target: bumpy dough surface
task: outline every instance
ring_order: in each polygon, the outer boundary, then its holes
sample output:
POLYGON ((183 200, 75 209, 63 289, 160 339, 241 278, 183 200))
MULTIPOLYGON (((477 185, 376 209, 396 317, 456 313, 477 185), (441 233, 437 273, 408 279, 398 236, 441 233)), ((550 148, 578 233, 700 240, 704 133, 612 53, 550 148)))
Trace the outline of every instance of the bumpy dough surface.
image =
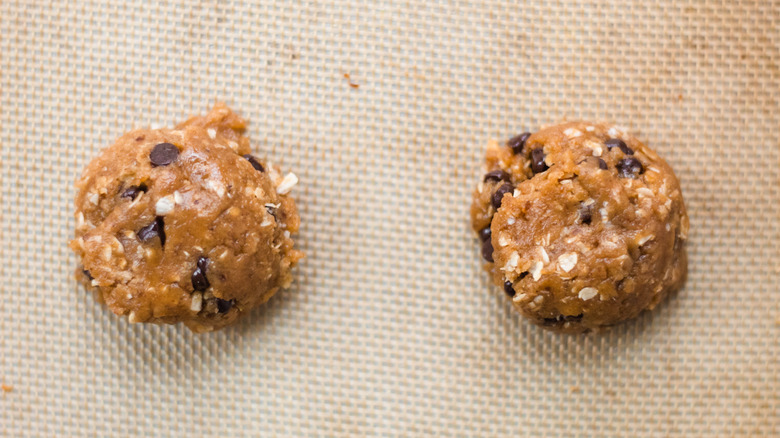
POLYGON ((78 192, 75 200, 76 236, 70 245, 82 261, 76 276, 117 315, 128 315, 130 322, 183 323, 193 331, 200 332, 222 328, 267 300, 282 287, 288 287, 292 280, 291 269, 304 254, 294 249, 290 234, 299 231, 299 218, 293 199, 287 194, 297 180, 294 174, 280 175, 278 167, 250 156, 249 140, 243 136, 245 122, 223 104, 217 104, 208 115, 192 118, 171 129, 143 129, 126 133, 89 164, 76 184, 78 192))
POLYGON ((481 240, 483 257, 488 261, 486 267, 496 284, 503 287, 516 310, 537 324, 556 331, 576 333, 611 325, 636 316, 644 309, 651 309, 684 282, 687 270, 685 246, 689 223, 679 183, 670 166, 651 149, 619 127, 585 122, 571 122, 547 128, 524 138, 519 135, 503 145, 491 142, 486 153, 487 174, 475 190, 471 212, 473 228, 481 240))

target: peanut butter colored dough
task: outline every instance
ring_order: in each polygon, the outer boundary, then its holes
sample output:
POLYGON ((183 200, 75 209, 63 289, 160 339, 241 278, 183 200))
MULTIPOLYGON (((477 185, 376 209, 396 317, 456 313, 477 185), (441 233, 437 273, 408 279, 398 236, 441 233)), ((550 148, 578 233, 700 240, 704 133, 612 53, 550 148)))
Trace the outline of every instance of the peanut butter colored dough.
POLYGON ((637 316, 643 309, 652 309, 669 294, 683 285, 687 271, 686 245, 689 223, 679 183, 670 166, 651 149, 619 127, 585 122, 571 122, 547 128, 533 134, 526 133, 509 140, 505 146, 490 142, 486 155, 487 172, 475 191, 471 212, 473 228, 480 238, 487 269, 495 283, 503 287, 516 310, 536 324, 560 332, 577 333, 612 325, 637 316))
POLYGON ((250 156, 249 138, 244 137, 245 122, 223 104, 217 104, 207 116, 194 117, 171 129, 143 129, 126 133, 89 164, 76 184, 78 191, 75 201, 76 231, 70 246, 82 260, 76 276, 116 314, 128 316, 130 322, 183 323, 196 333, 222 328, 266 301, 282 287, 288 287, 292 282, 291 269, 304 254, 293 248, 292 234, 299 230, 299 218, 293 199, 287 194, 297 181, 295 174, 281 175, 278 167, 250 156))

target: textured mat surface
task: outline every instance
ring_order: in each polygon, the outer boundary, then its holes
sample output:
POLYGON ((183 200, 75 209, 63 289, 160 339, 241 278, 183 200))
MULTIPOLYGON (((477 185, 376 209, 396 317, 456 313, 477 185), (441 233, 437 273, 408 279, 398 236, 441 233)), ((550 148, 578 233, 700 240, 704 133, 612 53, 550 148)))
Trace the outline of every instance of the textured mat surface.
POLYGON ((0 6, 2 112, 0 367, 0 436, 23 436, 761 436, 780 436, 780 45, 779 1, 567 1, 303 2, 178 1, 174 2, 4 1, 0 6), (306 253, 293 286, 233 328, 199 337, 179 326, 130 325, 101 307, 70 278, 76 263, 65 244, 72 235, 73 182, 87 162, 128 128, 172 124, 222 99, 249 120, 254 150, 297 172, 302 182, 294 189, 303 222, 298 244, 306 253), (691 218, 688 286, 654 311, 602 335, 559 336, 531 326, 514 314, 501 291, 488 285, 468 223, 468 207, 488 138, 504 139, 547 123, 579 118, 613 121, 626 126, 667 158, 679 176, 691 218))

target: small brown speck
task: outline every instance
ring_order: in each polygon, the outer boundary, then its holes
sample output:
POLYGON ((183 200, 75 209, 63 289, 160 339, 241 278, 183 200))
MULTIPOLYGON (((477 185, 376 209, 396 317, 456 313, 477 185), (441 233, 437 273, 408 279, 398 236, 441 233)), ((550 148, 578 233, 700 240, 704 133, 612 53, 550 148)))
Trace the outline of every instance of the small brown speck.
POLYGON ((144 140, 145 137, 144 136, 140 136, 136 138, 135 141, 139 142, 144 140))
POLYGON ((345 79, 347 79, 349 86, 356 89, 360 87, 360 85, 352 82, 351 79, 351 77, 349 73, 344 73, 343 75, 345 79))

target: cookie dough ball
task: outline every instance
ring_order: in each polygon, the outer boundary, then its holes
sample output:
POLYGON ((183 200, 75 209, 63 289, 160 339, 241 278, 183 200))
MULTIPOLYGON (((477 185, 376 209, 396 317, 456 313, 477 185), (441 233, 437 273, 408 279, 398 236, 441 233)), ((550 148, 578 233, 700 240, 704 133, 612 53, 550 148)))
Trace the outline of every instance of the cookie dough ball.
POLYGON ((76 276, 116 314, 128 316, 130 322, 183 323, 193 331, 200 332, 222 328, 266 301, 282 287, 288 287, 292 280, 291 269, 303 255, 294 245, 291 235, 299 230, 299 218, 294 202, 289 193, 297 181, 295 174, 282 175, 277 167, 250 154, 249 139, 243 136, 245 122, 223 104, 217 104, 207 116, 190 118, 173 129, 143 129, 126 133, 88 165, 76 185, 78 191, 75 201, 76 233, 70 245, 82 261, 76 276))
POLYGON ((572 122, 517 136, 503 145, 491 142, 486 153, 486 173, 475 191, 471 212, 473 229, 479 236, 487 268, 495 283, 505 290, 516 310, 537 324, 555 331, 577 333, 612 325, 637 316, 643 309, 651 309, 684 282, 687 270, 685 246, 689 223, 679 183, 670 166, 651 149, 619 127, 585 122, 572 122))

